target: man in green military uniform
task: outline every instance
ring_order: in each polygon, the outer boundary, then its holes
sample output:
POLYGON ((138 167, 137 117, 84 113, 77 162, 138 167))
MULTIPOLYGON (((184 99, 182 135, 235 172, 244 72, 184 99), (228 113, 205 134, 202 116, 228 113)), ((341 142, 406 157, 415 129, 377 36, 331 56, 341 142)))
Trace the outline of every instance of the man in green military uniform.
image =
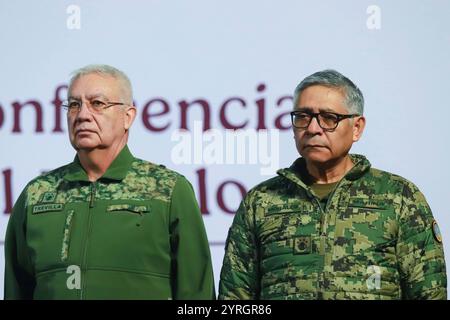
POLYGON ((8 225, 5 244, 5 299, 214 299, 213 274, 209 247, 200 211, 190 184, 183 176, 162 166, 134 158, 127 146, 129 130, 136 115, 130 82, 123 72, 107 65, 94 65, 77 70, 70 81, 67 103, 69 138, 77 153, 73 162, 36 178, 27 185, 16 202, 8 225))
POLYGON ((294 94, 294 110, 291 114, 296 146, 301 157, 289 168, 279 170, 277 176, 258 185, 250 190, 238 209, 228 235, 219 291, 219 299, 446 299, 446 272, 442 242, 438 226, 424 197, 415 185, 400 176, 372 168, 365 156, 348 153, 351 147, 362 135, 365 124, 363 113, 364 100, 361 92, 350 80, 334 70, 325 70, 307 77, 297 87, 294 94))

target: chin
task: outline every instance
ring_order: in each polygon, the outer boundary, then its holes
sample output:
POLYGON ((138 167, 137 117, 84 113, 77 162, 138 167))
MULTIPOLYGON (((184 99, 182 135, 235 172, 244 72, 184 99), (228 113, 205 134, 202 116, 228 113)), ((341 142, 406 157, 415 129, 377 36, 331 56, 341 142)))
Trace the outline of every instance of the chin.
POLYGON ((308 161, 310 161, 320 163, 324 163, 330 160, 331 160, 330 154, 324 150, 313 150, 309 149, 309 150, 301 152, 301 156, 307 160, 308 161))
POLYGON ((312 161, 312 158, 317 159, 325 159, 330 157, 330 152, 329 154, 328 149, 322 148, 305 148, 307 149, 303 149, 300 153, 304 158, 311 159, 312 161))
POLYGON ((322 157, 305 157, 305 159, 309 162, 319 164, 325 164, 331 160, 330 158, 322 157))
POLYGON ((86 140, 82 139, 81 141, 76 141, 75 144, 77 150, 91 150, 97 148, 99 144, 94 141, 86 140))

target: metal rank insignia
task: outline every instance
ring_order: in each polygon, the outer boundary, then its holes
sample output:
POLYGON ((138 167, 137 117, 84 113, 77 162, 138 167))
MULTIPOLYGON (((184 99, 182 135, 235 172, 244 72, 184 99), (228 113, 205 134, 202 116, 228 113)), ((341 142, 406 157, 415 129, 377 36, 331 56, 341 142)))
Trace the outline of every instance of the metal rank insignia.
POLYGON ((311 253, 312 249, 311 250, 312 245, 311 236, 299 236, 294 239, 294 254, 307 254, 311 253))

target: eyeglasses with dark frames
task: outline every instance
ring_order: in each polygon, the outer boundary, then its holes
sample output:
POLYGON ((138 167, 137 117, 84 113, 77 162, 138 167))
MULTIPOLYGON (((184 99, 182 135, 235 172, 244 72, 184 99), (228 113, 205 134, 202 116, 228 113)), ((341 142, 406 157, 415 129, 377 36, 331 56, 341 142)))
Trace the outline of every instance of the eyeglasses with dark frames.
POLYGON ((342 114, 331 112, 323 112, 315 113, 307 111, 299 111, 291 111, 291 117, 292 125, 298 129, 304 129, 308 128, 313 118, 317 118, 316 119, 319 125, 323 130, 330 132, 335 130, 340 122, 345 119, 353 118, 361 115, 358 114, 342 114))

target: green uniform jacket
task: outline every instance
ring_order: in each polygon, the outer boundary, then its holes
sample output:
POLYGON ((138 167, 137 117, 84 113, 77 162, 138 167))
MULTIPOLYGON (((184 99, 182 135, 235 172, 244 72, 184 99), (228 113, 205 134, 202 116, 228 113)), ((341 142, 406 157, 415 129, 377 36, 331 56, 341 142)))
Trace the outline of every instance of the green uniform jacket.
POLYGON ((219 299, 446 299, 446 272, 443 250, 439 230, 425 199, 415 185, 399 176, 371 168, 368 159, 359 155, 351 155, 354 166, 339 183, 330 196, 324 210, 320 206, 318 197, 299 179, 298 168, 305 167, 303 158, 298 159, 291 168, 279 170, 278 176, 262 183, 251 190, 240 205, 228 235, 219 291, 219 299))
POLYGON ((190 183, 182 176, 161 166, 134 158, 126 145, 102 177, 95 182, 90 182, 77 157, 74 162, 38 177, 27 185, 15 205, 8 225, 5 244, 5 299, 214 299, 214 287, 212 267, 209 247, 202 218, 190 183))

